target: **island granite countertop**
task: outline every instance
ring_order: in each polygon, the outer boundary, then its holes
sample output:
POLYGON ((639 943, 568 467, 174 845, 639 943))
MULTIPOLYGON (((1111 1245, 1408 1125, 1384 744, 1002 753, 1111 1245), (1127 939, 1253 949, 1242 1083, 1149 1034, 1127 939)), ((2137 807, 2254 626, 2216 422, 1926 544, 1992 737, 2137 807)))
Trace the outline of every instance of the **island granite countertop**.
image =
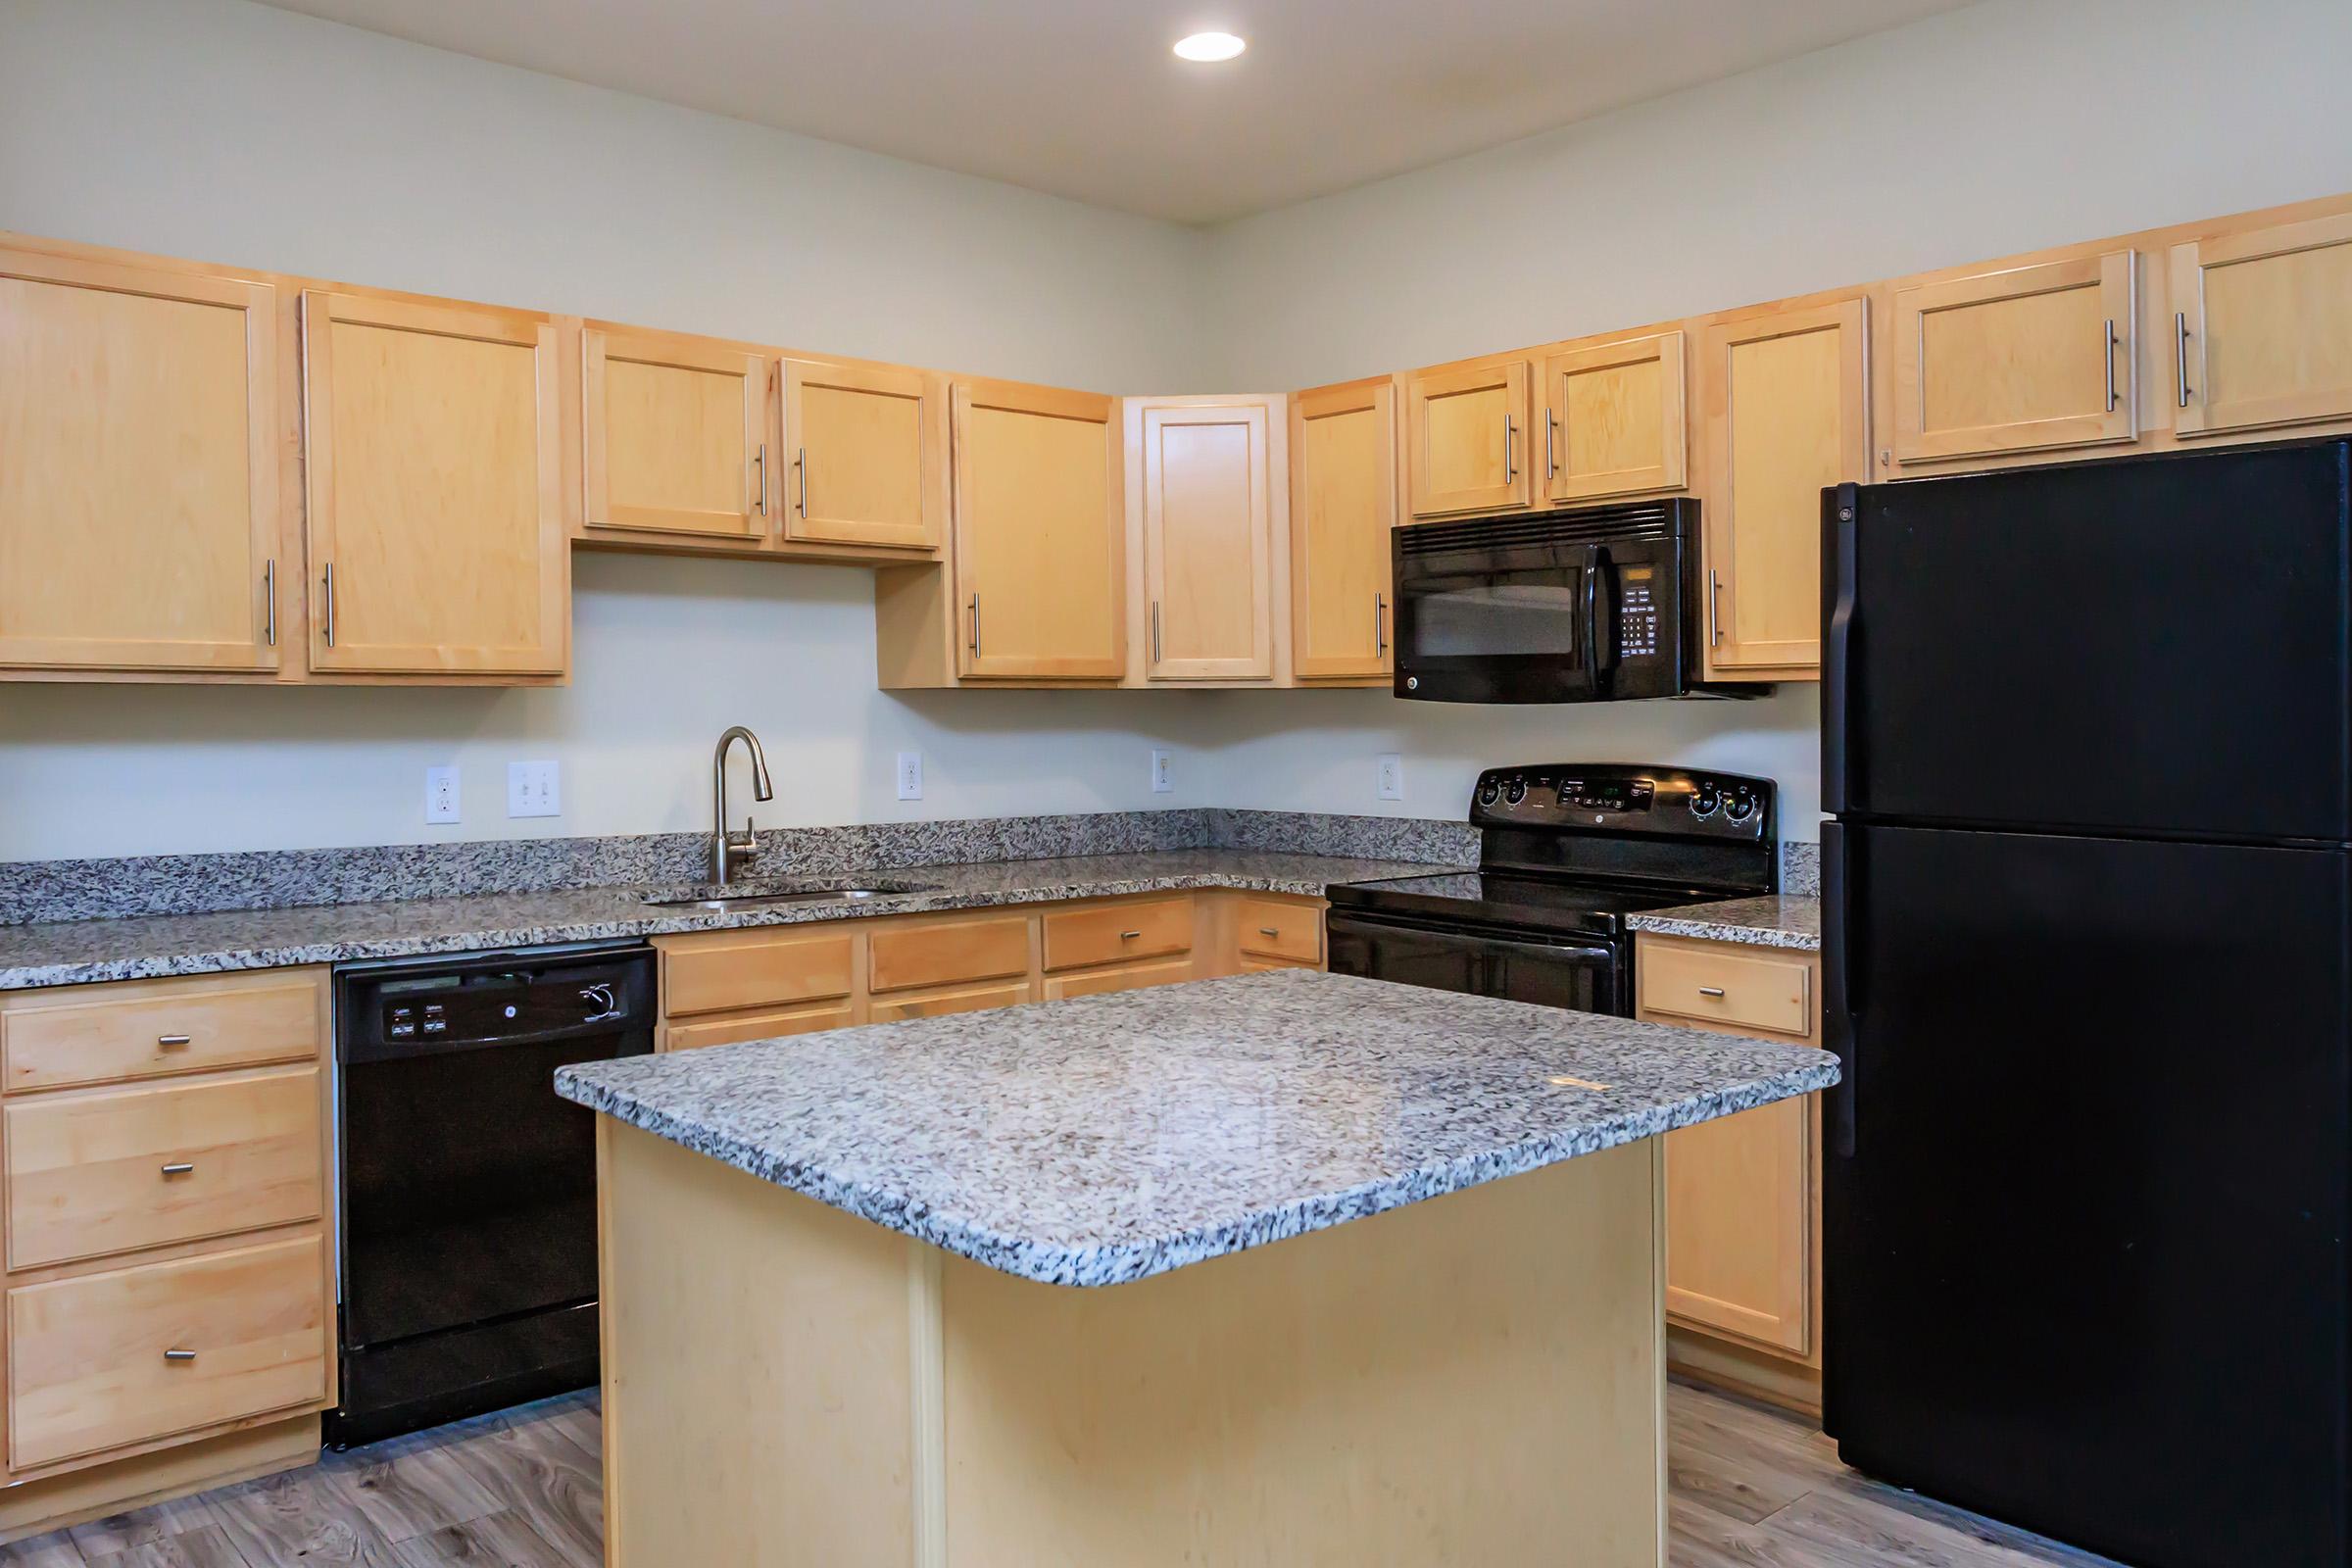
POLYGON ((1782 895, 1727 901, 1645 911, 1627 916, 1627 925, 1635 930, 1688 938, 1817 952, 1822 948, 1820 902, 1817 898, 1782 895))
MULTIPOLYGON (((1168 891, 1233 889, 1320 897, 1331 884, 1425 872, 1443 867, 1385 859, 1230 849, 1198 849, 892 868, 875 875, 893 883, 921 884, 926 891, 867 899, 755 906, 726 910, 648 906, 636 886, 0 925, 0 991, 531 946, 1168 891)), ((862 878, 845 874, 824 880, 847 888, 862 878)))
POLYGON ((1286 970, 562 1068, 558 1094, 765 1180, 1008 1274, 1054 1284, 1107 1287, 1324 1228, 1833 1085, 1839 1067, 1828 1053, 1593 1014, 1304 970, 1286 970))

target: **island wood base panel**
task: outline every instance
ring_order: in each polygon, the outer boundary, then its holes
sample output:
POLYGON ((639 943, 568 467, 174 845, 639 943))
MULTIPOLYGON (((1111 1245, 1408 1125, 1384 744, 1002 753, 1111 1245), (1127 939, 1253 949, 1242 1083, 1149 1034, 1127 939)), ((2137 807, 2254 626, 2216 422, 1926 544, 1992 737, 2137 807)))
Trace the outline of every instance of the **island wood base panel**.
POLYGON ((698 1563, 998 1568, 1055 1561, 1131 1568, 1183 1563, 1416 1565, 1442 1561, 1659 1568, 1665 1563, 1661 1196, 1656 1139, 1131 1284, 1084 1291, 1017 1280, 827 1207, 661 1139, 599 1117, 608 1563, 613 1568, 698 1563))

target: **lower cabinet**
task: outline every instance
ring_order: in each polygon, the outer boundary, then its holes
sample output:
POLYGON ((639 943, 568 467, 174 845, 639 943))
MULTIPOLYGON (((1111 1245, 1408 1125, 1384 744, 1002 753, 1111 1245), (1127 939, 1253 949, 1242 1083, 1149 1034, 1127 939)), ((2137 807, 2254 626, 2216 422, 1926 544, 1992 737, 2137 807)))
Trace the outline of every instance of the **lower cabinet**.
MULTIPOLYGON (((1820 1121, 1818 1104, 1808 1099, 1776 1103, 1666 1135, 1667 1303, 1671 1360, 1683 1372, 1791 1407, 1819 1412, 1821 1352, 1820 1121)), ((1803 1045, 1820 1045, 1819 956, 1735 944, 1642 935, 1636 956, 1637 1014, 1646 1020, 1803 1045)))

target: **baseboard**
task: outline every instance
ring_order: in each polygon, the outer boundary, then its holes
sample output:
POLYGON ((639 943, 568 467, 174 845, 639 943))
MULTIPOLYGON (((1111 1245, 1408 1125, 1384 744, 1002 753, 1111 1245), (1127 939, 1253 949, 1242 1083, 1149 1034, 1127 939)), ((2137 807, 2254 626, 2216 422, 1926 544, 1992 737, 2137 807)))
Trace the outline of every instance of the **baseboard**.
POLYGON ((1669 1369, 1691 1380, 1784 1408, 1818 1422, 1822 1412, 1821 1376, 1820 1369, 1735 1344, 1670 1322, 1667 1333, 1669 1369))
POLYGON ((319 1416, 311 1413, 109 1463, 0 1488, 0 1544, 178 1497, 314 1463, 319 1457, 319 1416))

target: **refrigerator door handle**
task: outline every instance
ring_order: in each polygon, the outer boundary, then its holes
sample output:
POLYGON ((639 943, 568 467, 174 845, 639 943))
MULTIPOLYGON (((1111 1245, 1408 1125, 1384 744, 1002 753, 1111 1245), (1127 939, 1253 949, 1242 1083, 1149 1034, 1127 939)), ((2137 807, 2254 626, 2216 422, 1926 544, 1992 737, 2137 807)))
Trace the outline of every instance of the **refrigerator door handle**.
POLYGON ((1858 486, 1850 483, 1823 489, 1823 593, 1824 638, 1822 668, 1823 759, 1821 809, 1832 814, 1849 809, 1859 792, 1848 789, 1860 758, 1854 735, 1851 667, 1856 615, 1858 486))
POLYGON ((1841 1081, 1828 1093, 1827 1117, 1831 1155, 1841 1160, 1853 1157, 1858 1136, 1858 1102, 1861 1072, 1857 1025, 1863 1001, 1854 979, 1859 968, 1860 947, 1852 915, 1858 846, 1849 839, 1845 823, 1824 823, 1821 842, 1823 936, 1823 1046, 1838 1057, 1841 1081))

